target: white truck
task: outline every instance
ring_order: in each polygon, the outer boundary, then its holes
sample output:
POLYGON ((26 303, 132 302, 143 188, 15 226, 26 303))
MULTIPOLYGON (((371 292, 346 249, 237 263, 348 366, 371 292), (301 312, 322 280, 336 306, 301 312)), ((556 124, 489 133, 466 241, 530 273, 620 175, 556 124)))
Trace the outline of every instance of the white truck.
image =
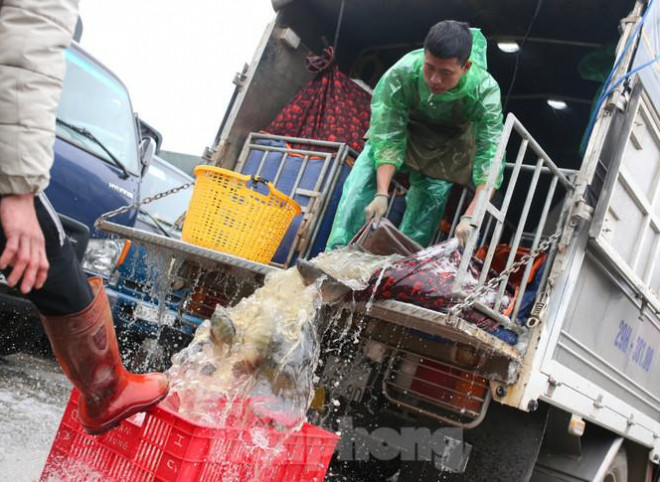
MULTIPOLYGON (((370 86, 405 52, 419 47, 429 27, 441 19, 466 20, 483 31, 489 42, 489 70, 500 83, 508 116, 495 162, 507 162, 505 182, 493 202, 481 198, 472 221, 475 228, 466 248, 454 289, 461 296, 467 261, 480 247, 485 254, 484 284, 497 245, 506 241, 512 249, 547 247, 547 259, 539 285, 534 287, 535 305, 524 327, 516 322, 534 258, 522 266, 525 273, 515 307, 507 316, 475 303, 474 307, 519 334, 520 342, 511 346, 460 317, 392 300, 345 308, 329 307, 325 315, 356 335, 346 344, 324 340, 319 377, 317 422, 342 431, 342 441, 328 479, 346 480, 623 481, 658 481, 660 456, 660 276, 660 92, 660 6, 654 1, 573 0, 569 2, 386 0, 272 0, 277 18, 269 25, 250 65, 236 80, 237 91, 208 156, 209 162, 242 171, 251 150, 283 150, 254 142, 287 101, 313 77, 305 68, 305 57, 332 42, 336 48, 335 61, 344 72, 370 86), (433 436, 440 430, 444 446, 433 436)), ((318 184, 318 202, 309 205, 292 253, 308 256, 329 201, 323 197, 336 187, 336 181, 318 184)), ((273 267, 217 255, 214 275, 197 295, 228 300, 212 292, 226 266, 233 277, 241 272, 257 282, 273 267)), ((349 151, 344 144, 318 142, 320 152, 337 149, 327 162, 342 162, 349 151)), ((507 268, 494 285, 503 292, 510 272, 507 268)), ((182 303, 182 312, 193 305, 182 303)))

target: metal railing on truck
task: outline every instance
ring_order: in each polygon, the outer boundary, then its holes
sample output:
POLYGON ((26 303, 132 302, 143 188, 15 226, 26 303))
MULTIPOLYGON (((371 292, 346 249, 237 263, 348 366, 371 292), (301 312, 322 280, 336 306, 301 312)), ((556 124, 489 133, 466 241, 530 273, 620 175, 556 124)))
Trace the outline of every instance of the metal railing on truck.
POLYGON ((294 220, 290 230, 275 256, 271 264, 280 267, 289 267, 297 256, 308 257, 312 249, 328 207, 328 203, 337 186, 339 177, 349 157, 357 158, 357 153, 345 143, 281 136, 252 132, 247 137, 236 164, 235 170, 240 173, 259 176, 274 184, 276 188, 300 204, 302 211, 302 218, 294 220))
MULTIPOLYGON (((369 309, 360 310, 367 323, 378 328, 365 331, 366 338, 388 347, 388 362, 383 378, 383 392, 390 402, 408 411, 415 412, 451 425, 470 428, 479 424, 485 415, 491 393, 484 390, 489 380, 508 385, 514 383, 522 366, 524 353, 462 319, 461 313, 437 313, 404 303, 386 301, 376 303, 369 309), (442 347, 442 339, 453 341, 459 351, 471 350, 477 362, 471 368, 458 364, 446 354, 452 351, 442 347), (450 393, 448 388, 432 379, 446 379, 458 372, 469 385, 468 393, 450 393), (417 340, 409 334, 419 330, 436 338, 417 340), (390 336, 385 335, 389 323, 402 329, 390 336)), ((524 270, 513 309, 507 317, 501 313, 500 305, 518 256, 518 248, 526 247, 532 255, 544 242, 550 246, 541 281, 536 288, 536 302, 543 297, 558 238, 566 221, 573 185, 570 178, 576 172, 558 167, 513 114, 509 113, 489 176, 486 192, 492 191, 507 150, 513 150, 512 162, 506 164, 507 173, 499 201, 482 196, 477 202, 471 221, 473 231, 466 245, 454 285, 454 291, 467 299, 468 271, 470 262, 478 251, 485 253, 476 291, 490 282, 498 295, 493 307, 475 301, 464 309, 475 309, 524 336, 530 336, 534 326, 522 327, 517 322, 523 297, 528 289, 528 281, 536 255, 532 256, 519 269, 524 270), (500 274, 492 275, 491 268, 497 247, 505 239, 511 251, 500 274)), ((448 233, 438 233, 435 242, 452 236, 471 196, 470 189, 464 188, 448 233)), ((470 285, 470 292, 475 293, 475 287, 470 285)))
MULTIPOLYGON (((469 262, 480 248, 486 251, 476 289, 482 287, 489 281, 494 255, 505 234, 509 235, 508 244, 510 251, 497 287, 498 294, 495 306, 489 307, 476 302, 473 307, 506 327, 519 331, 516 323, 535 259, 531 257, 520 269, 524 270, 513 310, 508 317, 500 313, 501 304, 512 273, 508 273, 516 261, 519 249, 524 246, 533 253, 539 247, 543 239, 559 233, 564 225, 569 208, 570 194, 575 187, 569 178, 575 171, 558 167, 513 114, 508 114, 486 187, 485 193, 493 191, 507 148, 515 148, 515 133, 520 143, 513 163, 506 163, 505 168, 510 171, 504 183, 505 187, 499 208, 495 203, 495 198, 490 199, 484 195, 478 199, 471 221, 473 229, 465 248, 453 289, 455 293, 465 296, 467 291, 469 262), (523 173, 531 174, 523 200, 519 198, 525 187, 521 179, 523 173), (512 214, 512 202, 514 198, 523 201, 519 213, 512 214), (529 217, 533 212, 538 213, 536 220, 529 217), (525 230, 529 223, 533 224, 531 231, 525 230), (546 189, 540 188, 544 177, 546 189), (531 157, 534 164, 524 162, 531 157), (556 215, 551 219, 551 208, 556 215)), ((449 238, 453 234, 468 197, 468 190, 464 189, 453 220, 449 238)), ((536 295, 543 293, 550 270, 546 267, 536 295)), ((557 244, 557 239, 552 239, 546 264, 550 266, 557 244)))
MULTIPOLYGON (((493 307, 484 306, 474 299, 467 308, 473 307, 508 328, 521 332, 515 322, 527 287, 535 257, 530 257, 525 266, 514 309, 508 317, 500 313, 500 307, 521 242, 526 234, 531 238, 531 252, 539 247, 542 237, 549 232, 549 214, 558 188, 565 190, 557 205, 561 208, 550 231, 556 232, 563 226, 568 209, 566 194, 573 190, 573 185, 567 177, 570 171, 559 169, 514 115, 508 114, 487 184, 486 193, 493 190, 507 149, 512 143, 512 134, 516 133, 521 139, 514 164, 510 164, 511 173, 507 180, 501 208, 485 195, 478 199, 471 221, 474 228, 465 248, 454 286, 454 293, 466 296, 469 264, 478 247, 487 248, 476 289, 482 288, 487 282, 495 251, 506 229, 510 231, 510 253, 498 281, 498 297, 493 307), (538 220, 532 233, 526 233, 525 229, 537 194, 541 191, 539 182, 542 175, 550 178, 538 220), (532 176, 516 224, 510 220, 511 203, 517 193, 521 176, 525 172, 531 172, 532 176), (524 162, 530 153, 536 157, 536 164, 530 165, 524 162)), ((286 267, 298 256, 308 257, 313 248, 323 221, 330 221, 327 210, 331 195, 336 195, 341 171, 345 168, 347 156, 357 154, 345 143, 250 133, 239 158, 236 170, 248 174, 260 175, 280 187, 288 156, 296 156, 299 161, 290 184, 284 193, 304 202, 302 219, 293 230, 295 238, 286 249, 285 257, 272 265, 286 267), (311 162, 316 162, 318 171, 312 174, 310 187, 303 186, 302 181, 311 162), (269 168, 271 175, 263 175, 269 168)), ((452 236, 467 198, 468 191, 464 190, 448 236, 452 236)), ((546 269, 537 293, 542 293, 550 270, 546 269)), ((547 263, 551 263, 552 255, 557 243, 553 241, 547 263)))
MULTIPOLYGON (((358 153, 345 143, 275 135, 253 132, 248 135, 234 169, 243 174, 260 176, 274 184, 276 188, 299 203, 302 210, 302 217, 293 221, 292 226, 270 265, 286 268, 293 264, 298 257, 305 258, 313 257, 325 248, 325 242, 329 233, 342 189, 343 183, 351 168, 350 161, 357 159, 358 153)), ((399 195, 404 195, 406 191, 400 184, 394 183, 399 195)), ((393 195, 388 208, 388 215, 396 200, 393 195)))

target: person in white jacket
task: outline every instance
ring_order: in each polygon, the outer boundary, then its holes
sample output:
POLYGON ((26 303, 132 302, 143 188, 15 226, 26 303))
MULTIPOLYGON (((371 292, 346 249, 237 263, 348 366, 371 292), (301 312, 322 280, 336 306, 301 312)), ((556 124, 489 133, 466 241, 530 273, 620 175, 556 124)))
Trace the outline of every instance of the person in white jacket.
POLYGON ((43 193, 49 182, 49 173, 53 160, 56 114, 66 68, 64 51, 71 41, 78 15, 78 0, 0 0, 0 225, 0 266, 9 286, 17 286, 38 308, 45 331, 62 369, 80 393, 79 417, 84 428, 90 434, 104 433, 132 414, 149 408, 164 398, 168 391, 168 380, 164 374, 135 375, 127 372, 121 362, 110 309, 102 281, 97 278, 87 279, 64 232, 56 214, 43 193))

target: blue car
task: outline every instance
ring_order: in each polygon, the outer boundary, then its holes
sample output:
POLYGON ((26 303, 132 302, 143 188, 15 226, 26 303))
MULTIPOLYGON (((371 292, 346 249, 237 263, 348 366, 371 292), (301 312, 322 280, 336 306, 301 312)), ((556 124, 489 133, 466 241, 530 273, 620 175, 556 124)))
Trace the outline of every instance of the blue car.
MULTIPOLYGON (((67 69, 57 113, 56 137, 50 183, 45 192, 61 220, 65 231, 72 242, 85 271, 90 275, 100 275, 107 278, 111 273, 125 246, 124 240, 116 239, 96 230, 93 223, 101 214, 135 202, 140 196, 142 178, 154 155, 157 146, 156 139, 143 135, 139 120, 132 107, 128 90, 115 74, 74 42, 65 52, 67 69)), ((3 282, 0 282, 0 314, 3 322, 0 328, 0 355, 33 348, 36 339, 41 344, 42 334, 36 311, 30 303, 3 282)), ((112 219, 119 224, 133 227, 138 217, 134 210, 112 219)))
MULTIPOLYGON (((157 255, 147 251, 143 246, 127 243, 109 279, 107 291, 113 311, 116 329, 124 352, 128 354, 126 362, 133 368, 164 368, 152 360, 136 362, 136 358, 149 358, 149 353, 140 353, 146 350, 161 350, 165 347, 172 351, 180 349, 190 341, 196 327, 202 322, 202 318, 178 311, 185 293, 183 289, 171 289, 169 284, 161 288, 168 294, 161 301, 158 296, 158 284, 164 277, 168 260, 159 260, 157 255)), ((192 187, 142 206, 136 222, 136 228, 169 237, 179 238, 181 233, 177 223, 188 207, 192 193, 192 187)), ((193 181, 189 175, 158 157, 156 156, 144 176, 141 193, 143 199, 193 181)), ((170 354, 160 352, 156 358, 165 364, 170 354)))

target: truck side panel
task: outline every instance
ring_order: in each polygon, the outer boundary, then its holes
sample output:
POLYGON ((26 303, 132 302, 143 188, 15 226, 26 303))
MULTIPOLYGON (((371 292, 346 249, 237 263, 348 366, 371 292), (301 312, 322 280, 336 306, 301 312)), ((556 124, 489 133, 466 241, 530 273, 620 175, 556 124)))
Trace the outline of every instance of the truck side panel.
POLYGON ((660 462, 660 394, 659 371, 660 323, 656 257, 660 243, 660 223, 657 214, 660 203, 660 142, 656 133, 659 123, 654 107, 638 81, 623 103, 607 116, 612 122, 601 144, 591 156, 598 159, 600 171, 606 173, 602 185, 596 180, 586 181, 598 200, 591 222, 580 225, 555 270, 549 315, 534 365, 539 370, 533 372, 521 403, 538 398, 590 420, 646 447, 652 447, 651 460, 660 462))
POLYGON ((614 276, 599 260, 593 252, 588 251, 581 269, 555 349, 553 359, 601 387, 604 393, 611 394, 654 419, 660 411, 660 384, 658 376, 660 372, 660 361, 657 352, 660 345, 660 320, 657 315, 642 307, 634 292, 614 276))
POLYGON ((553 359, 600 386, 605 393, 609 393, 652 418, 657 418, 660 408, 659 357, 657 353, 660 346, 660 319, 658 315, 658 274, 660 266, 656 261, 660 244, 660 221, 657 215, 660 205, 660 142, 657 135, 659 125, 654 107, 638 81, 628 102, 627 125, 620 138, 614 159, 604 164, 608 171, 590 230, 590 237, 579 273, 554 350, 553 359))

